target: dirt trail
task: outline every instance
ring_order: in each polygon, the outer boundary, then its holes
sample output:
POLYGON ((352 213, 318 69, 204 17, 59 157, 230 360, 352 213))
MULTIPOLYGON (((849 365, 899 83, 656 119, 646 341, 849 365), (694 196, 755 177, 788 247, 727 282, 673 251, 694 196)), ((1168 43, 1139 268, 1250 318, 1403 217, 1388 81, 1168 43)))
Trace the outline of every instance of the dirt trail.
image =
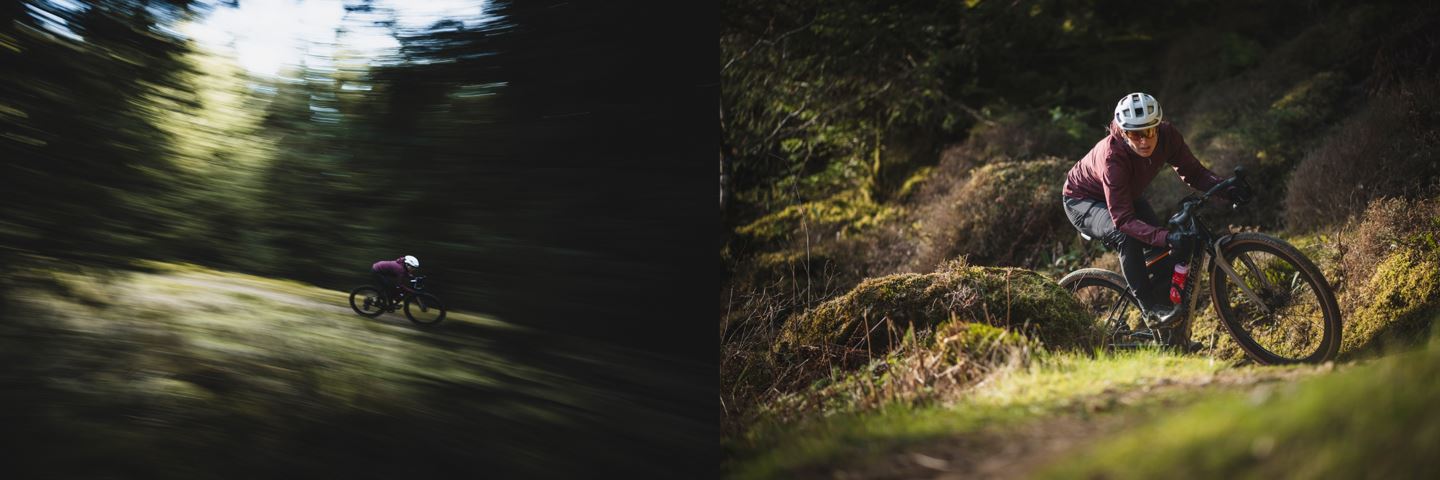
POLYGON ((1045 417, 1007 428, 990 428, 971 433, 924 442, 887 455, 878 460, 862 465, 818 469, 805 472, 804 478, 867 479, 1004 479, 1027 478, 1049 464, 1114 433, 1156 419, 1157 411, 1132 407, 1157 395, 1167 411, 1181 406, 1198 396, 1185 394, 1222 390, 1248 392, 1255 395, 1266 395, 1273 389, 1305 377, 1334 370, 1331 364, 1301 369, 1229 371, 1217 373, 1214 377, 1191 381, 1179 382, 1166 380, 1122 390, 1109 389, 1098 395, 1076 400, 1065 414, 1045 417))
POLYGON ((243 280, 235 278, 201 274, 194 274, 176 273, 165 275, 166 279, 173 282, 208 290, 251 295, 270 301, 291 305, 317 309, 333 313, 346 313, 351 312, 343 297, 338 297, 332 301, 322 301, 303 294, 276 291, 274 286, 251 285, 243 280))

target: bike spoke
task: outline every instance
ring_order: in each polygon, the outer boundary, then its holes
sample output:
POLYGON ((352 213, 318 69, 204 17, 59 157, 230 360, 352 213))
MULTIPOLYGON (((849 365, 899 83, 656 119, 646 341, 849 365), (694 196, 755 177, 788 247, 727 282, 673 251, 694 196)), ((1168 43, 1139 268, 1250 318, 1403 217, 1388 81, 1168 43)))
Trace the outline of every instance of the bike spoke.
POLYGON ((1118 330, 1123 319, 1124 309, 1126 303, 1124 298, 1118 298, 1107 310, 1108 312, 1105 318, 1105 323, 1110 326, 1112 330, 1118 330))
POLYGON ((1226 296, 1234 314, 1240 316, 1235 321, 1255 343, 1275 355, 1294 361, 1305 359, 1321 348, 1324 331, 1324 313, 1320 297, 1309 280, 1302 275, 1299 268, 1283 258, 1265 252, 1253 251, 1234 254, 1241 265, 1235 265, 1237 275, 1265 304, 1259 306, 1240 290, 1239 285, 1227 284, 1226 296))
POLYGON ((1109 338, 1113 339, 1130 328, 1128 321, 1132 310, 1132 303, 1127 296, 1122 293, 1120 286, 1082 281, 1072 285, 1067 288, 1093 317, 1095 327, 1109 338))
MULTIPOLYGON (((1237 256, 1248 269, 1250 272, 1263 272, 1263 270, 1257 267, 1248 253, 1243 252, 1237 255, 1237 256)), ((1262 274, 1256 276, 1260 279, 1260 283, 1259 287, 1262 289, 1268 289, 1273 288, 1266 277, 1262 274)))

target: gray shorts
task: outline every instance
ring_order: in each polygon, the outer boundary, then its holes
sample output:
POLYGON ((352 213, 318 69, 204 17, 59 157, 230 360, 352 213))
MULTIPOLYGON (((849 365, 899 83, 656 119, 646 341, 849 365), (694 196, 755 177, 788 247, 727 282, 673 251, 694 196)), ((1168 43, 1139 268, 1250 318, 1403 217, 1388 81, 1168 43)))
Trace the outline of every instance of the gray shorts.
MULTIPOLYGON (((1087 240, 1094 239, 1100 239, 1108 248, 1117 249, 1126 235, 1117 229, 1105 203, 1089 199, 1078 199, 1062 195, 1065 212, 1070 222, 1087 240)), ((1142 198, 1136 200, 1133 204, 1137 217, 1141 220, 1152 225, 1157 225, 1161 223, 1149 203, 1142 198)))

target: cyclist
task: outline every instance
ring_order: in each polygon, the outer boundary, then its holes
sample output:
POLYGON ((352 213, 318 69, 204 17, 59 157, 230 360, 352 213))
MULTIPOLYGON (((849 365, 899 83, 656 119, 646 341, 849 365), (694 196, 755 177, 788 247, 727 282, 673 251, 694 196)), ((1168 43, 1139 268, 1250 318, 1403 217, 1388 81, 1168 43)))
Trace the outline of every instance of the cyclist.
POLYGON ((372 272, 379 283, 387 306, 391 305, 394 298, 401 291, 414 294, 414 290, 408 287, 409 281, 419 266, 418 258, 408 255, 392 260, 382 260, 372 264, 372 272))
MULTIPOLYGON (((1148 326, 1171 326, 1183 311, 1168 300, 1168 289, 1153 287, 1146 268, 1144 248, 1183 248, 1185 240, 1180 233, 1166 230, 1142 194, 1164 165, 1169 165, 1188 186, 1203 192, 1224 180, 1205 167, 1194 157, 1178 130, 1163 118, 1160 105, 1151 95, 1138 92, 1124 96, 1116 105, 1108 134, 1069 170, 1063 189, 1064 209, 1071 223, 1087 239, 1098 238, 1109 248, 1117 251, 1123 275, 1131 294, 1139 301, 1148 326)), ((1243 202, 1248 193, 1237 185, 1220 194, 1234 202, 1243 202)))

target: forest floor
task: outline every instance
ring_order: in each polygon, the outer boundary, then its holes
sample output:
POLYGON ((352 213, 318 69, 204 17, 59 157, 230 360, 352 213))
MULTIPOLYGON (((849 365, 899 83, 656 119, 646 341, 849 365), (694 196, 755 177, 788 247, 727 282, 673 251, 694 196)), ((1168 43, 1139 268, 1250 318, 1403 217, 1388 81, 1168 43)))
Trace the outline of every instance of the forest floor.
POLYGON ((1028 365, 1008 366, 955 395, 922 405, 902 405, 862 410, 838 410, 788 423, 763 422, 739 441, 745 454, 726 466, 728 478, 834 478, 857 479, 939 478, 1211 478, 1250 474, 1322 478, 1383 472, 1406 477, 1428 469, 1423 452, 1440 444, 1440 414, 1430 407, 1440 388, 1429 379, 1440 372, 1440 341, 1431 341, 1357 359, 1314 365, 1265 366, 1225 361, 1215 357, 1150 349, 1111 352, 1058 354, 1032 360, 1028 365))
POLYGON ((1269 396, 1274 390, 1295 381, 1332 371, 1334 364, 1320 366, 1273 369, 1229 369, 1216 371, 1213 375, 1173 380, 1162 376, 1135 384, 1104 388, 1101 392, 1063 399, 1064 407, 1029 419, 911 443, 857 464, 804 469, 801 478, 886 479, 923 478, 946 479, 998 479, 1029 478, 1057 461, 1082 452, 1100 440, 1158 419, 1167 413, 1222 392, 1257 398, 1269 396))
POLYGON ((24 272, 0 325, 0 412, 27 412, 11 420, 4 436, 16 471, 38 471, 49 477, 202 478, 328 477, 391 478, 398 476, 567 478, 608 471, 657 474, 680 466, 665 458, 638 464, 627 459, 632 447, 664 452, 707 442, 711 427, 678 414, 675 406, 693 392, 664 390, 692 383, 683 368, 658 362, 646 354, 516 325, 485 315, 452 310, 438 326, 414 326, 399 312, 366 319, 349 309, 346 293, 294 282, 173 264, 147 264, 148 272, 61 268, 24 272), (556 451, 566 452, 566 462, 553 461, 556 451), (232 449, 246 444, 243 455, 232 449))

